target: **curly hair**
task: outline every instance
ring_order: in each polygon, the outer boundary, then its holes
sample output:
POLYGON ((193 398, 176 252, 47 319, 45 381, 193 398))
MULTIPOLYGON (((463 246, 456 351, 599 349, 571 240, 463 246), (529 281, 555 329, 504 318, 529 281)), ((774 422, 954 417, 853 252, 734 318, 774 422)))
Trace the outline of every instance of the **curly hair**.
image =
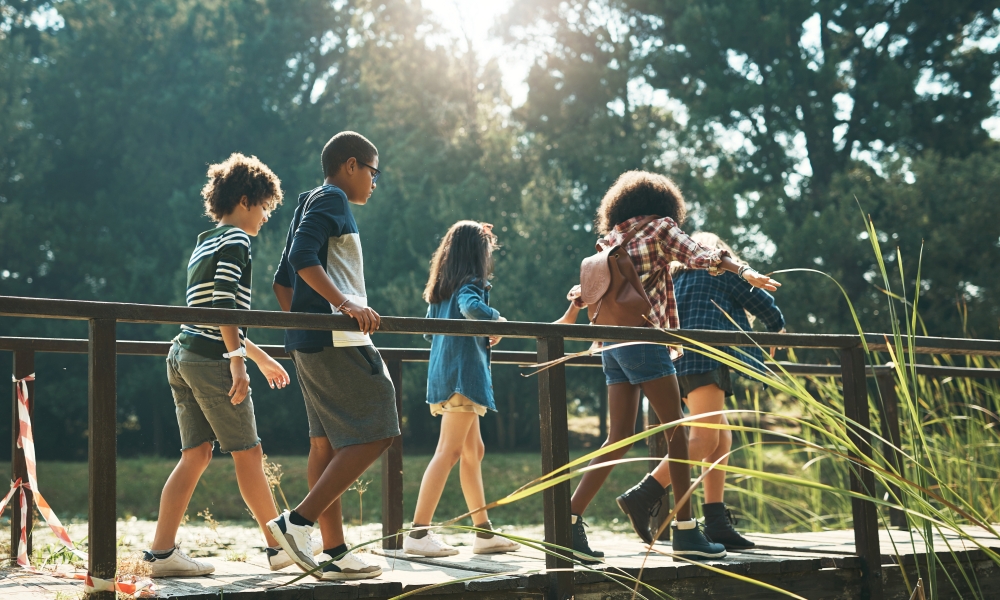
POLYGON ((635 217, 651 215, 671 218, 680 225, 686 217, 686 206, 680 189, 670 178, 657 174, 635 170, 622 173, 605 194, 598 208, 595 223, 599 235, 606 235, 619 224, 635 217))
POLYGON ((492 232, 492 225, 474 221, 464 220, 456 223, 449 229, 432 257, 428 281, 423 294, 424 300, 431 304, 442 302, 453 295, 461 286, 471 281, 480 280, 485 286, 492 275, 493 265, 492 253, 498 246, 496 237, 492 232))
POLYGON ((246 195, 249 207, 265 203, 269 211, 281 204, 283 196, 280 180, 267 166, 254 156, 248 157, 240 153, 234 153, 221 163, 210 165, 207 172, 208 181, 201 191, 204 203, 206 214, 215 221, 219 221, 227 215, 231 214, 240 203, 242 197, 246 195))

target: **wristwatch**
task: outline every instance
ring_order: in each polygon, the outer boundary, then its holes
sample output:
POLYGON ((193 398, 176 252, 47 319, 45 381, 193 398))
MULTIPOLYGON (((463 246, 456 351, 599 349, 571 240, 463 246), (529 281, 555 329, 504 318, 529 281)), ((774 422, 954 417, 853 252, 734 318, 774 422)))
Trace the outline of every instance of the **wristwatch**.
POLYGON ((229 359, 235 357, 241 357, 245 359, 247 358, 247 354, 246 347, 242 346, 237 350, 230 352, 224 353, 223 356, 224 358, 229 359))

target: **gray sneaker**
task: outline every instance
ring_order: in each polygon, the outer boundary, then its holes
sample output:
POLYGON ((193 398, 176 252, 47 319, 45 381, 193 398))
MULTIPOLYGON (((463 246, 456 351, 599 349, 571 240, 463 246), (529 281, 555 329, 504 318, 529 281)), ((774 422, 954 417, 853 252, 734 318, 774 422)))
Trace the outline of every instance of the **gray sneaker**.
MULTIPOLYGON (((381 567, 369 564, 360 557, 352 553, 348 553, 342 557, 324 566, 322 570, 321 579, 325 581, 334 581, 368 579, 378 577, 383 573, 381 567)), ((332 558, 324 553, 320 555, 321 562, 325 562, 332 558)))
MULTIPOLYGON (((290 511, 284 511, 280 516, 266 524, 269 531, 279 543, 288 556, 292 560, 304 571, 312 571, 319 567, 315 561, 311 535, 313 530, 312 526, 301 526, 291 523, 289 519, 290 511)), ((318 579, 322 579, 322 574, 316 570, 312 575, 318 579)))

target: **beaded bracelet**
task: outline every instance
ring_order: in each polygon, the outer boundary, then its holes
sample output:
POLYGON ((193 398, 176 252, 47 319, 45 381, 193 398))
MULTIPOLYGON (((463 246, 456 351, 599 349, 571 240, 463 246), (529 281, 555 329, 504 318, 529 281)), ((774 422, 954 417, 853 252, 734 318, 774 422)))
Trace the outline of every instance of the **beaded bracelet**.
POLYGON ((744 274, 748 271, 752 271, 757 272, 753 268, 748 265, 742 265, 739 269, 737 275, 746 282, 747 280, 744 274))
POLYGON ((351 312, 350 309, 346 310, 347 311, 344 310, 345 306, 351 301, 349 299, 345 299, 345 301, 335 309, 339 312, 344 313, 346 313, 345 312, 349 314, 351 312))

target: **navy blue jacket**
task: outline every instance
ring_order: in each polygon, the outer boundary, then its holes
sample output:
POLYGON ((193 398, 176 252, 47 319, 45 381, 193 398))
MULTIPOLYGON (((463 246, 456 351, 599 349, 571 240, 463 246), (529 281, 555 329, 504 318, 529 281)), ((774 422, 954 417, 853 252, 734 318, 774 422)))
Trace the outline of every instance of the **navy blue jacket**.
MULTIPOLYGON (((752 331, 746 311, 757 317, 769 331, 779 331, 785 326, 784 318, 773 297, 766 291, 752 286, 729 271, 713 277, 703 270, 685 270, 673 276, 676 301, 681 329, 745 331, 752 331), (739 329, 727 318, 727 314, 739 325, 739 329)), ((688 350, 675 364, 679 376, 705 373, 722 366, 718 361, 688 350)), ((718 348, 759 370, 763 369, 764 356, 760 349, 753 346, 740 348, 752 357, 752 359, 730 347, 718 348)))

